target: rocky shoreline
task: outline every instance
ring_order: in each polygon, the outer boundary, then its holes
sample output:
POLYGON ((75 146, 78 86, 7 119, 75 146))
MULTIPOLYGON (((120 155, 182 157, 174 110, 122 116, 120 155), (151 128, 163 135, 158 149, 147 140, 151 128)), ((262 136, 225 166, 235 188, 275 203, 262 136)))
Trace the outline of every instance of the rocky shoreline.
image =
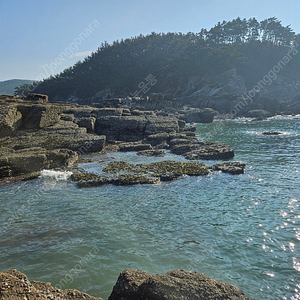
MULTIPOLYGON (((251 300, 238 288, 230 284, 214 280, 203 274, 182 270, 173 270, 165 274, 161 274, 153 275, 143 271, 137 270, 124 270, 119 276, 111 294, 107 300, 160 300, 164 299, 181 300, 220 300, 224 299, 233 300, 251 300)), ((18 300, 22 300, 26 299, 35 300, 51 299, 56 300, 102 300, 102 298, 92 296, 73 289, 62 290, 52 286, 51 284, 37 281, 29 281, 26 275, 16 270, 8 270, 0 273, 0 299, 18 300)))
MULTIPOLYGON (((197 168, 197 160, 226 160, 234 157, 234 151, 230 146, 220 143, 199 141, 195 136, 195 127, 186 125, 184 118, 190 120, 191 115, 190 111, 184 117, 174 113, 167 113, 160 111, 148 111, 118 107, 101 107, 83 106, 67 103, 49 103, 46 95, 32 95, 27 99, 23 100, 14 96, 5 95, 0 97, 0 180, 5 181, 19 179, 29 179, 37 177, 40 171, 44 169, 67 169, 76 166, 79 156, 91 153, 102 153, 112 151, 119 151, 123 152, 136 151, 139 155, 152 156, 163 156, 166 149, 177 155, 181 155, 190 160, 192 165, 197 168)), ((96 178, 97 182, 125 184, 136 183, 156 183, 157 179, 162 180, 168 178, 178 178, 179 174, 167 174, 148 178, 134 175, 121 180, 113 181, 103 178, 96 178)), ((233 174, 243 174, 244 164, 233 163, 230 168, 226 167, 226 172, 233 174), (234 170, 235 166, 239 167, 234 170)), ((207 109, 202 112, 202 119, 205 114, 205 122, 212 121, 215 114, 213 110, 207 109)), ((210 171, 223 170, 223 167, 209 169, 210 171)), ((193 119, 197 121, 195 116, 200 114, 194 114, 193 119)))

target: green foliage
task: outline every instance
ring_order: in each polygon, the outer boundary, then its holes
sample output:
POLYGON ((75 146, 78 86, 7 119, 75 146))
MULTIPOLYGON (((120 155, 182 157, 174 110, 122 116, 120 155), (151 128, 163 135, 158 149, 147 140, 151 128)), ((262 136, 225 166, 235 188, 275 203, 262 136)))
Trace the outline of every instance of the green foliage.
POLYGON ((3 94, 14 94, 15 90, 16 87, 25 84, 30 84, 33 82, 30 80, 25 80, 15 79, 11 79, 13 80, 9 80, 1 82, 0 83, 0 95, 3 94))
MULTIPOLYGON (((241 74, 248 80, 247 84, 251 86, 252 81, 256 81, 281 59, 291 46, 300 44, 300 36, 295 34, 289 26, 285 27, 275 18, 270 18, 259 22, 254 17, 248 20, 238 18, 231 21, 219 23, 209 30, 201 29, 199 33, 152 33, 145 36, 141 35, 109 44, 106 42, 102 43, 98 50, 83 61, 78 63, 59 74, 46 79, 36 87, 35 92, 48 94, 52 100, 58 100, 62 101, 71 96, 75 96, 84 99, 89 99, 100 91, 107 90, 118 96, 127 96, 140 89, 139 84, 145 82, 145 78, 150 74, 156 77, 157 83, 151 87, 150 92, 174 93, 182 83, 186 83, 191 76, 200 77, 206 75, 215 76, 233 67, 237 68, 241 74)), ((295 69, 292 76, 300 76, 299 72, 295 69)), ((294 63, 299 67, 299 61, 294 63)))

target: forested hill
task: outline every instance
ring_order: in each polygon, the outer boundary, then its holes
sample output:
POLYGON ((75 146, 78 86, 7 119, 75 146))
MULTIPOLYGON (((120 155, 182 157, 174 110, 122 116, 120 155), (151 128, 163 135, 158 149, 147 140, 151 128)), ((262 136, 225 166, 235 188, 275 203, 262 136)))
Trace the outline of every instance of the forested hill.
POLYGON ((202 29, 197 33, 152 33, 114 42, 110 45, 106 42, 101 45, 96 52, 56 76, 52 76, 37 85, 35 92, 48 94, 52 101, 77 101, 83 103, 94 102, 109 97, 132 95, 144 85, 151 76, 156 79, 147 87, 151 88, 144 95, 155 92, 170 93, 178 97, 182 96, 193 78, 197 78, 198 83, 202 80, 204 85, 213 85, 216 77, 231 69, 235 68, 237 74, 245 79, 245 87, 249 90, 289 54, 290 59, 283 62, 276 77, 284 81, 300 81, 300 55, 296 55, 297 50, 291 55, 291 49, 296 49, 300 43, 300 35, 294 33, 290 26, 283 26, 280 21, 275 18, 270 18, 259 22, 254 17, 247 20, 238 18, 232 21, 219 23, 209 30, 202 29))
POLYGON ((31 80, 13 79, 9 80, 3 81, 0 82, 0 95, 3 94, 14 94, 15 90, 15 87, 22 85, 28 84, 32 84, 34 82, 31 80))

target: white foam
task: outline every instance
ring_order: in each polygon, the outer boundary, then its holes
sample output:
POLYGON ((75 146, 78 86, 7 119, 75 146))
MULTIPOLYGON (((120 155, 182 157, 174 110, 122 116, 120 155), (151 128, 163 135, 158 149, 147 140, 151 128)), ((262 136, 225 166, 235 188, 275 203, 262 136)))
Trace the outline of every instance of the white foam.
POLYGON ((63 171, 65 172, 60 171, 48 170, 42 170, 40 174, 40 177, 45 178, 53 179, 57 181, 66 181, 73 173, 69 171, 63 171))

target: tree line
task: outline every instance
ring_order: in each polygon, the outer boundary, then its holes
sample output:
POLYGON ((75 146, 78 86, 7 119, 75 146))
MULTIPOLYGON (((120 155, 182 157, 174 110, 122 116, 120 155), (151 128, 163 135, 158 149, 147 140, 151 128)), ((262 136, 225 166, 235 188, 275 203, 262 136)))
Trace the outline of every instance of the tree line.
MULTIPOLYGON (((296 35, 289 26, 284 27, 278 19, 270 18, 259 22, 255 18, 245 19, 238 18, 231 21, 219 23, 209 30, 202 29, 197 33, 153 33, 115 41, 111 44, 105 42, 101 44, 98 50, 73 66, 56 75, 51 76, 36 85, 34 92, 48 94, 51 100, 62 101, 73 96, 82 99, 90 99, 101 91, 111 91, 113 95, 124 96, 132 94, 149 74, 153 74, 157 80, 157 84, 151 88, 151 92, 175 93, 192 76, 212 78, 233 67, 237 68, 240 74, 245 77, 249 85, 265 72, 285 55, 287 47, 297 47, 300 42, 300 34, 296 35)), ((295 60, 285 72, 300 79, 300 61, 295 60)), ((16 93, 24 93, 28 87, 22 85, 16 89, 16 93)))

